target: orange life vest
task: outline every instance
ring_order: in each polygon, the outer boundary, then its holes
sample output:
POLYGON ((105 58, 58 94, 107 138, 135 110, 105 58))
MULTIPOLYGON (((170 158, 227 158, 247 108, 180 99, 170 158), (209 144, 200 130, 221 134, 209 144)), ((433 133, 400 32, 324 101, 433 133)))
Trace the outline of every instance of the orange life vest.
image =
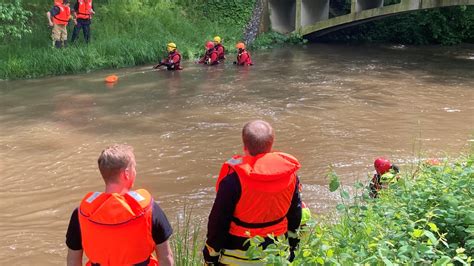
POLYGON ((151 257, 156 245, 153 240, 152 233, 152 212, 153 200, 149 192, 143 189, 135 190, 122 195, 115 193, 91 192, 85 196, 80 205, 79 210, 79 220, 81 231, 83 249, 91 263, 103 265, 131 265, 140 263, 150 259, 149 265, 158 265, 155 259, 151 257))
POLYGON ((236 206, 230 228, 229 233, 236 236, 245 237, 250 237, 259 236, 266 237, 269 233, 278 236, 286 233, 288 229, 288 222, 286 216, 291 204, 297 180, 296 176, 296 172, 301 166, 297 159, 288 154, 277 152, 269 152, 271 153, 260 154, 256 156, 235 156, 223 164, 217 181, 216 190, 218 190, 219 184, 225 176, 235 171, 238 175, 241 186, 241 196, 236 206))
POLYGON ((78 9, 76 12, 77 15, 75 16, 79 19, 91 19, 92 0, 78 0, 78 9))
POLYGON ((70 7, 68 6, 66 6, 56 1, 55 6, 59 8, 60 12, 57 15, 53 16, 53 23, 56 24, 63 25, 67 25, 69 21, 70 17, 70 7))

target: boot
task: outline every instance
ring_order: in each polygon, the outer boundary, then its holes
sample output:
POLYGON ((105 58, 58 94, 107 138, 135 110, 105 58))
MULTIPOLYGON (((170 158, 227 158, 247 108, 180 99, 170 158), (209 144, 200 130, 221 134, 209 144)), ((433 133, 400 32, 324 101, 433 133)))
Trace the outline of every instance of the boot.
POLYGON ((66 48, 67 46, 67 40, 64 40, 63 43, 63 48, 66 48))
POLYGON ((60 49, 62 46, 62 45, 61 41, 55 41, 55 43, 54 43, 56 48, 60 49))

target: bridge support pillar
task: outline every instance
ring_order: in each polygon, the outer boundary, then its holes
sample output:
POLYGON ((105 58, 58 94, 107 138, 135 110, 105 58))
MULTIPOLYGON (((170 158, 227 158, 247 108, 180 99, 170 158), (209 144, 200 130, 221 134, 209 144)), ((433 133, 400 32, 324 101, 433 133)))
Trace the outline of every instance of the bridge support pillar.
POLYGON ((352 3, 351 12, 359 12, 364 10, 376 8, 383 7, 384 1, 385 0, 352 0, 352 3))
POLYGON ((329 4, 330 0, 301 0, 301 10, 300 8, 301 15, 301 26, 310 25, 320 21, 327 20, 329 17, 329 4))
POLYGON ((268 0, 268 8, 270 13, 270 17, 271 27, 274 31, 282 33, 289 33, 295 31, 296 23, 296 0, 268 0))

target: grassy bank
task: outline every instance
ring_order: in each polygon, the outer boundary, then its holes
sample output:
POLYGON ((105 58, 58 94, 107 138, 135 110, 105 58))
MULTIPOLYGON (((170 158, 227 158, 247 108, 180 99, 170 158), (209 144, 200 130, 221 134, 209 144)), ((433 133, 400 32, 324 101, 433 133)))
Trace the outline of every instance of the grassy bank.
MULTIPOLYGON (((341 203, 337 205, 338 217, 336 222, 319 217, 310 223, 302 232, 302 239, 293 265, 352 265, 357 264, 380 265, 449 265, 453 263, 460 265, 472 265, 474 250, 474 153, 458 160, 442 162, 438 164, 422 163, 405 172, 399 181, 391 184, 389 189, 383 191, 380 198, 374 200, 369 198, 363 183, 355 183, 355 195, 351 196, 340 184, 337 175, 331 174, 330 190, 340 193, 341 203)), ((270 264, 287 265, 286 256, 274 256, 284 253, 285 244, 281 243, 265 251, 265 261, 270 264)), ((261 253, 256 247, 256 254, 261 253)))
MULTIPOLYGON (((38 0, 34 0, 21 3, 23 8, 33 13, 29 23, 33 34, 25 34, 21 40, 3 40, 0 44, 0 79, 7 79, 28 78, 90 71, 95 69, 108 68, 114 68, 153 63, 165 55, 166 43, 175 42, 185 59, 192 59, 203 53, 204 42, 216 35, 222 36, 224 43, 230 52, 234 51, 234 44, 242 39, 244 27, 250 17, 255 0, 230 1, 180 0, 98 0, 94 1, 96 12, 92 26, 92 42, 88 45, 83 44, 82 35, 77 43, 64 49, 53 49, 45 14, 51 7, 51 3, 38 0)), ((69 26, 69 36, 72 36, 72 22, 69 26)))

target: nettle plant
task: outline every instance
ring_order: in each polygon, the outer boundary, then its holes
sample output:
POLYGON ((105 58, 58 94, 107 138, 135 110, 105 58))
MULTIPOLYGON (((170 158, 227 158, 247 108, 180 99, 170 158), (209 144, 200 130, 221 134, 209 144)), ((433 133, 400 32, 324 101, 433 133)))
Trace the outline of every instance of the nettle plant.
MULTIPOLYGON (((255 238, 250 241, 251 247, 248 254, 256 258, 260 258, 265 264, 288 265, 406 265, 418 264, 425 265, 472 265, 474 248, 474 153, 452 162, 446 162, 435 165, 420 162, 414 169, 413 173, 404 172, 398 182, 391 182, 386 189, 382 190, 377 199, 370 198, 367 186, 361 182, 356 182, 351 189, 341 185, 340 179, 333 170, 329 175, 329 190, 340 194, 341 202, 336 206, 337 216, 333 219, 327 215, 313 218, 299 233, 301 240, 292 263, 288 261, 288 245, 284 238, 275 239, 275 244, 264 250, 258 247, 261 239, 255 238)), ((387 176, 387 180, 394 180, 393 176, 387 176)))

